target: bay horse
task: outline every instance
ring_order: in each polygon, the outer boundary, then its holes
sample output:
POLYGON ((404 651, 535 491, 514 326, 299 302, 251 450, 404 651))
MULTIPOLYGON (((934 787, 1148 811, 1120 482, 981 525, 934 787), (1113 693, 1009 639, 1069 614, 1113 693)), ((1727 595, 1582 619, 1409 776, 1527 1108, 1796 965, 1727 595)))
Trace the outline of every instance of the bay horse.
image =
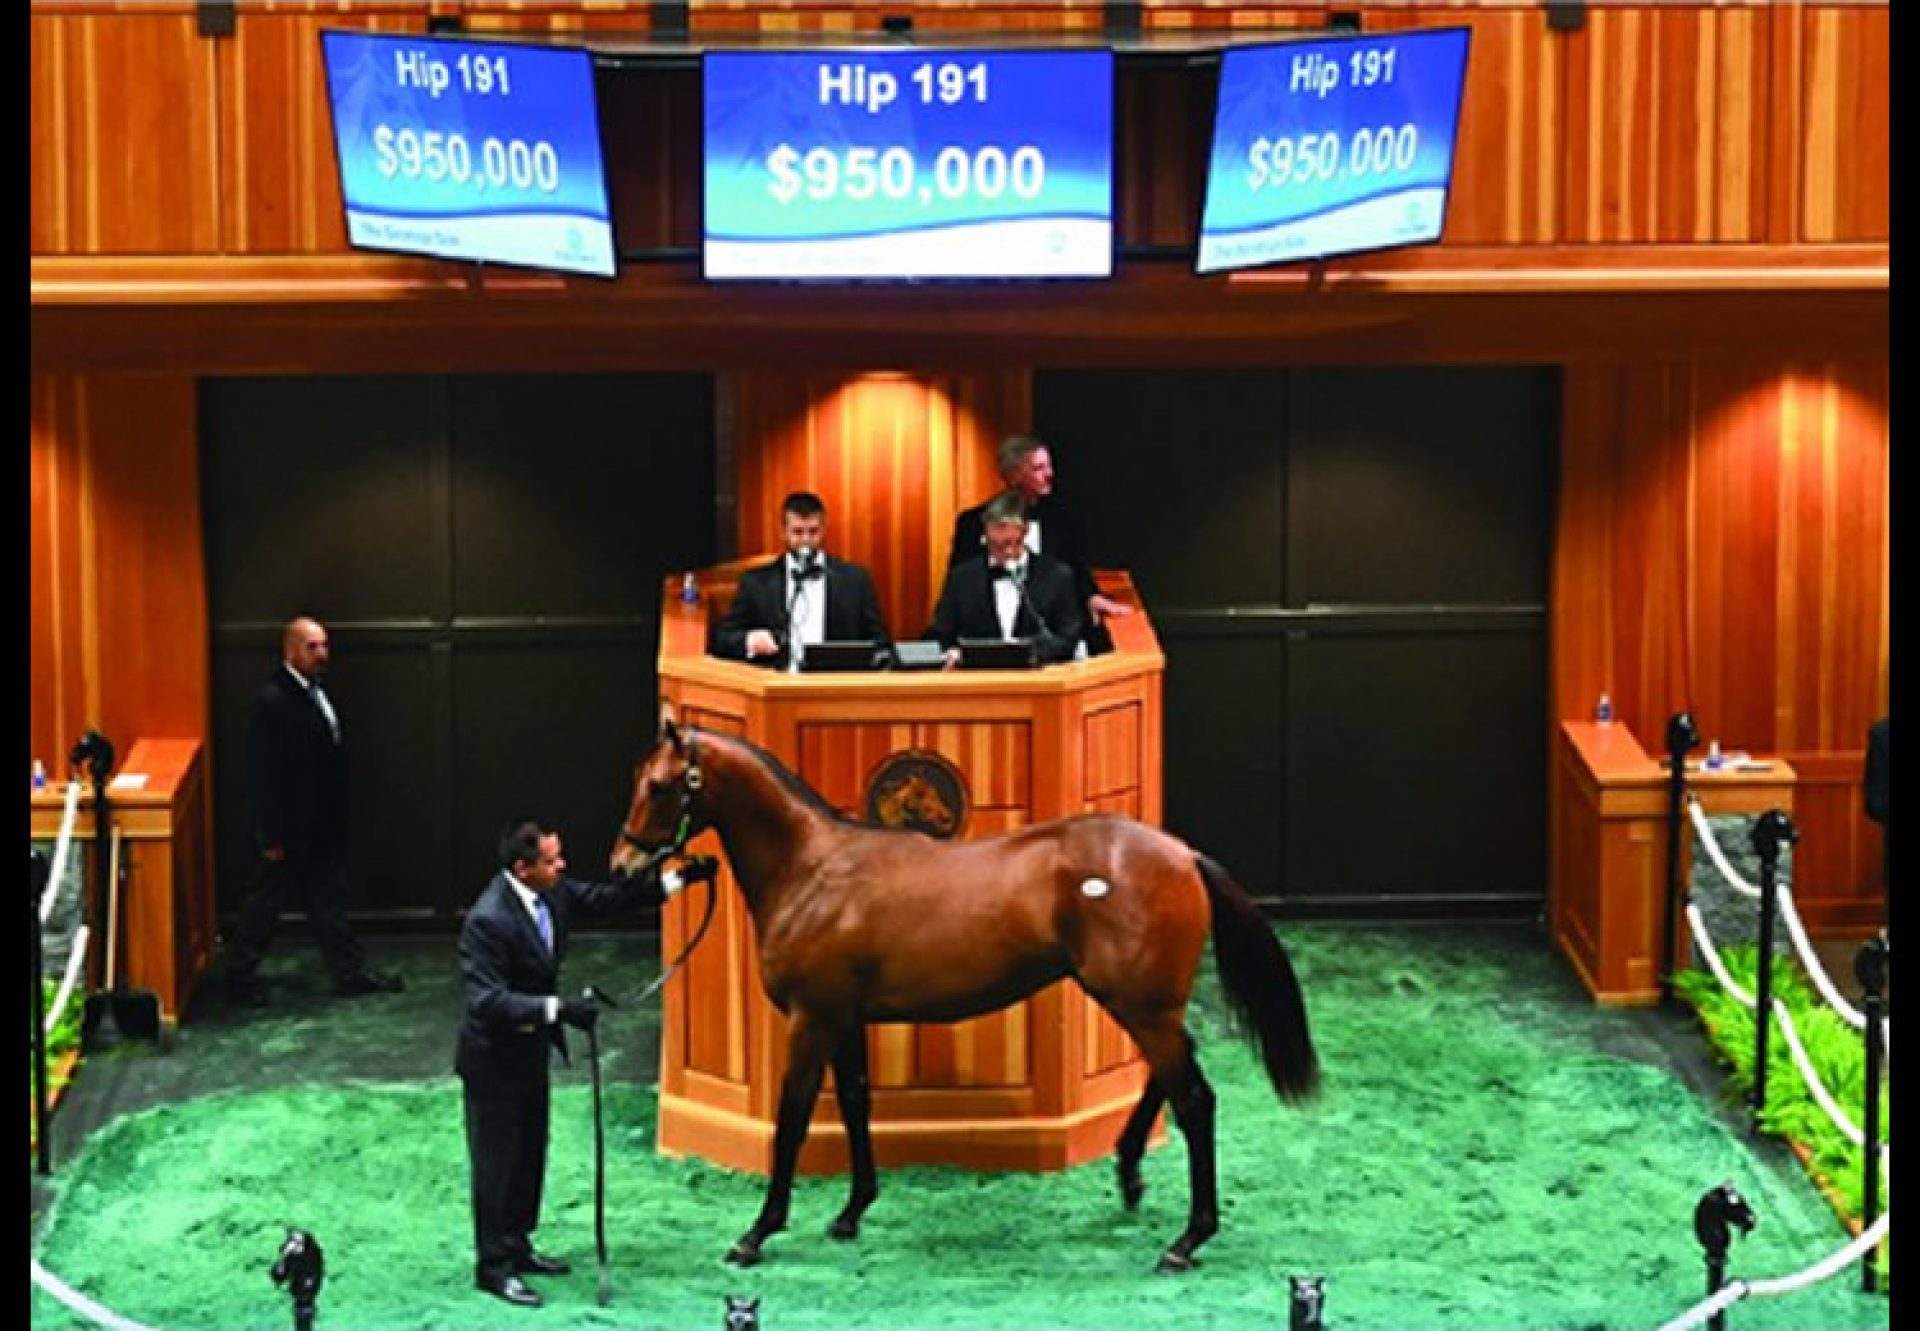
POLYGON ((1190 1193, 1187 1226, 1159 1258, 1159 1270, 1184 1271, 1218 1227, 1214 1094, 1197 1061, 1184 1014, 1209 927, 1224 991, 1278 1096, 1293 1102, 1312 1096, 1320 1078, 1302 993, 1286 951, 1250 897, 1218 864, 1171 835, 1124 817, 1091 813, 979 840, 952 842, 853 821, 843 816, 770 754, 740 738, 676 725, 669 717, 652 749, 636 765, 631 802, 611 859, 615 876, 630 875, 710 827, 717 830, 754 925, 764 992, 788 1020, 789 1064, 779 1096, 772 1172, 759 1216, 726 1254, 735 1265, 756 1264, 768 1238, 786 1227, 794 1173, 827 1065, 831 1065, 850 1152, 851 1194, 828 1234, 851 1240, 878 1190, 871 1140, 865 1025, 875 1022, 956 1022, 1002 1008, 1062 979, 1072 978, 1130 1034, 1150 1068, 1150 1078, 1117 1139, 1118 1182, 1124 1207, 1135 1209, 1145 1189, 1139 1166, 1155 1116, 1167 1104, 1187 1143, 1190 1193))

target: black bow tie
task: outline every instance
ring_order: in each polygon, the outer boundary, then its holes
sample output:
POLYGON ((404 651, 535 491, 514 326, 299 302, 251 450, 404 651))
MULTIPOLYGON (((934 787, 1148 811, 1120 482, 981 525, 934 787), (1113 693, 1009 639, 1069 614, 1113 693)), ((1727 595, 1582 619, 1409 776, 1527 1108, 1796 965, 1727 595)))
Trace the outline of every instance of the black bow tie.
POLYGON ((1015 569, 1005 566, 995 565, 990 568, 990 581, 1009 580, 1019 581, 1020 572, 1015 569))
POLYGON ((824 577, 824 565, 820 562, 812 562, 802 565, 789 565, 790 576, 799 581, 817 580, 824 577))

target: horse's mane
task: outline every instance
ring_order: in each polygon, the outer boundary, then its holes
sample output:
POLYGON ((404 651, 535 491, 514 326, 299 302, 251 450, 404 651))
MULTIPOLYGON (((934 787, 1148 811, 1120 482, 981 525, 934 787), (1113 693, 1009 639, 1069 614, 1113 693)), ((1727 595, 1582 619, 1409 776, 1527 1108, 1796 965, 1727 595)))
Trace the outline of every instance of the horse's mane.
POLYGON ((724 741, 741 747, 771 773, 787 791, 811 809, 839 823, 854 826, 868 826, 862 821, 848 817, 828 802, 794 773, 774 754, 742 736, 697 729, 696 734, 705 739, 724 741))

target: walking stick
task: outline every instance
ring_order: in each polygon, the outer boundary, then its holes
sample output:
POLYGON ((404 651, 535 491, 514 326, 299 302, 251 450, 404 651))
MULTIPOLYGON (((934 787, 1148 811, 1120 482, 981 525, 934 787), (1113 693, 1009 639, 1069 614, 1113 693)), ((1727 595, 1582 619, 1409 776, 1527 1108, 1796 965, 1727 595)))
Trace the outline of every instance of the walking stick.
MULTIPOLYGON (((595 1236, 598 1273, 597 1299, 600 1306, 608 1306, 611 1298, 610 1273, 605 1226, 605 1181, 602 1088, 597 1027, 597 1023, 587 1029, 592 1092, 594 1135, 595 1215, 595 1236)), ((587 1000, 612 1008, 619 1006, 610 996, 589 984, 582 992, 587 1000)))

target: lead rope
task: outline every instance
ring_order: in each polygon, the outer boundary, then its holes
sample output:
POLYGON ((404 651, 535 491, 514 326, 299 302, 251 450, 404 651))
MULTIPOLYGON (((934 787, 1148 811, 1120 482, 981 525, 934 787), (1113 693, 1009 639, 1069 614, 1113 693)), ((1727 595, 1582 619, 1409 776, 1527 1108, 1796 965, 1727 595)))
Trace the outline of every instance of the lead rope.
POLYGON ((714 916, 718 889, 716 880, 710 878, 705 884, 707 888, 706 901, 701 921, 692 937, 668 967, 641 992, 638 1001, 643 1003, 664 987, 704 938, 714 916))
MULTIPOLYGON (((650 854, 642 871, 654 870, 664 858, 682 853, 690 834, 692 797, 701 787, 703 780, 693 746, 693 732, 688 731, 688 742, 690 761, 683 779, 683 800, 681 812, 674 834, 668 843, 650 854)), ((718 890, 717 880, 709 878, 707 882, 706 902, 701 920, 692 937, 668 967, 643 990, 638 1001, 645 1002, 666 985, 704 938, 714 916, 718 890)))

